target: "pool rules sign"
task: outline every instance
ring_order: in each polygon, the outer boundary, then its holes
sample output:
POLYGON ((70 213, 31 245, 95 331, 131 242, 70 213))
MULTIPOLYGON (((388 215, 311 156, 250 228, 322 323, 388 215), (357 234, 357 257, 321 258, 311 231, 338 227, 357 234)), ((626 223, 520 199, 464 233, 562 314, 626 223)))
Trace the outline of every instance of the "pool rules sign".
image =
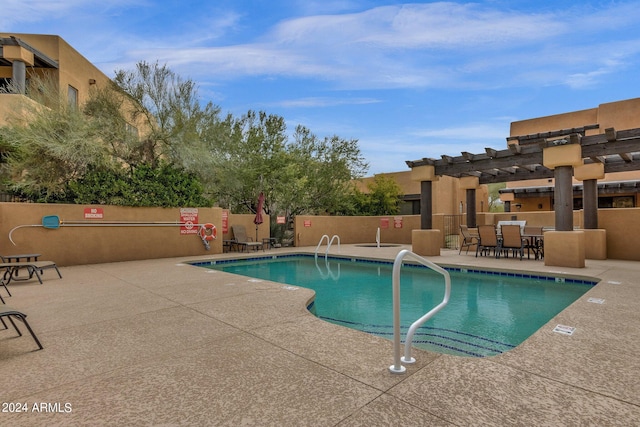
POLYGON ((183 235, 198 234, 198 208, 180 208, 180 223, 185 224, 180 227, 180 234, 183 235))

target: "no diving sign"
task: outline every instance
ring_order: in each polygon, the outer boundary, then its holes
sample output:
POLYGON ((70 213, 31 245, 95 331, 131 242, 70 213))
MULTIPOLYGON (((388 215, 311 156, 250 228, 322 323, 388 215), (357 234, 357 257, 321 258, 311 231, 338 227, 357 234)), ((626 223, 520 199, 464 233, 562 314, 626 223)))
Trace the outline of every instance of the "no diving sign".
POLYGON ((185 225, 180 226, 180 235, 198 234, 198 208, 180 208, 180 222, 185 225))

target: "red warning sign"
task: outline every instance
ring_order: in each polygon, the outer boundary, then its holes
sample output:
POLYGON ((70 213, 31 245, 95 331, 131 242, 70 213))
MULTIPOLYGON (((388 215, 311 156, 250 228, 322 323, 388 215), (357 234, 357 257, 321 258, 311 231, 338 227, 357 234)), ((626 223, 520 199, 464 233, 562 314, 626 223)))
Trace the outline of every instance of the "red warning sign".
POLYGON ((224 210, 222 212, 222 230, 223 234, 225 234, 229 232, 228 224, 229 212, 230 211, 224 210))
POLYGON ((103 208, 84 208, 84 218, 87 219, 103 219, 104 215, 103 208))

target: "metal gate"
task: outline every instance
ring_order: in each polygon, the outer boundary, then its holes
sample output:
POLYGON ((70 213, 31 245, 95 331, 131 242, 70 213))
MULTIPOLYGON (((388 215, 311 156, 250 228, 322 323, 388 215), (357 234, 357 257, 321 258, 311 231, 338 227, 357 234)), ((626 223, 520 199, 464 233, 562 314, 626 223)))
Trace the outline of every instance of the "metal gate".
POLYGON ((445 248, 450 249, 458 249, 459 245, 460 225, 463 224, 463 219, 464 215, 444 215, 444 226, 445 244, 445 248))

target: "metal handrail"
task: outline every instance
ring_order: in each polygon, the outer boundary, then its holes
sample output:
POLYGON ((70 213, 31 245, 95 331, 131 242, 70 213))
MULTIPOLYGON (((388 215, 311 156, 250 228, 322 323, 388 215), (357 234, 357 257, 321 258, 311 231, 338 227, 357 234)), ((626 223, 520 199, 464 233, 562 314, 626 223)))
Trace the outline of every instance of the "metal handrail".
POLYGON ((380 248, 380 227, 377 228, 376 239, 377 247, 380 248))
POLYGON ((394 321, 394 364, 388 368, 393 373, 403 373, 407 370, 400 361, 410 364, 415 362, 415 359, 411 357, 411 345, 416 329, 432 317, 448 303, 450 295, 451 285, 451 281, 449 272, 432 262, 427 260, 408 250, 401 250, 395 258, 392 273, 393 299, 394 321), (445 279, 445 293, 443 301, 413 323, 410 327, 405 340, 405 355, 401 359, 400 302, 400 272, 404 259, 409 256, 413 258, 421 264, 443 275, 445 279))
POLYGON ((315 256, 317 259, 318 251, 321 245, 325 238, 327 239, 328 244, 330 243, 329 236, 326 234, 322 236, 315 250, 315 256))
POLYGON ((332 244, 335 238, 338 242, 338 252, 340 252, 340 237, 337 235, 333 235, 327 246, 327 248, 325 252, 325 257, 326 257, 332 244))
POLYGON ((338 235, 333 235, 330 240, 329 235, 325 234, 321 238, 315 250, 314 254, 317 259, 319 249, 323 242, 326 237, 327 241, 327 247, 325 253, 325 259, 327 256, 329 251, 332 244, 335 239, 337 239, 338 243, 338 253, 340 250, 340 239, 338 235))

